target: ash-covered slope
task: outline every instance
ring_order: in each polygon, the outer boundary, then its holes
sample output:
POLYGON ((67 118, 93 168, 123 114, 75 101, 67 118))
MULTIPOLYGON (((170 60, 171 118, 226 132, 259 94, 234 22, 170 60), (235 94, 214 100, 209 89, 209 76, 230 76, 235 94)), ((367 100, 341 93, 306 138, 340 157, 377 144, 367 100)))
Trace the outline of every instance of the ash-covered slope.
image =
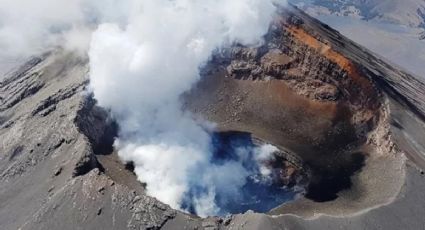
POLYGON ((88 68, 87 59, 60 51, 52 52, 33 59, 0 83, 0 229, 158 229, 273 229, 421 229, 424 225, 423 220, 425 201, 424 188, 425 144, 425 85, 411 76, 395 69, 333 30, 292 7, 281 11, 266 38, 267 44, 261 48, 234 47, 216 55, 206 68, 201 82, 186 97, 186 107, 210 120, 217 122, 220 129, 250 132, 261 138, 287 149, 308 168, 312 169, 317 183, 311 183, 310 189, 316 197, 301 198, 277 208, 266 214, 249 213, 220 218, 202 219, 176 211, 144 194, 144 189, 131 171, 131 165, 122 166, 111 146, 118 127, 110 119, 107 112, 96 106, 90 94, 86 92, 88 68), (349 185, 332 191, 336 197, 323 200, 316 199, 330 184, 322 183, 356 163, 360 153, 361 157, 360 167, 354 167, 348 175, 349 185))
POLYGON ((416 27, 425 28, 425 1, 421 0, 406 0, 402 1, 396 0, 340 0, 336 1, 332 0, 314 0, 306 1, 292 0, 291 2, 298 4, 306 10, 313 10, 320 14, 334 14, 342 16, 352 16, 361 18, 365 20, 370 20, 382 22, 386 22, 403 25, 411 27, 416 27))
POLYGON ((103 150, 98 143, 109 140, 102 137, 110 131, 106 112, 94 106, 94 102, 84 90, 88 82, 87 75, 87 60, 57 51, 32 59, 1 83, 1 122, 0 201, 0 216, 1 229, 97 229, 101 228, 114 229, 135 229, 160 226, 176 213, 154 199, 141 195, 133 188, 117 183, 100 172, 102 168, 95 154, 103 150))
POLYGON ((423 41, 425 38, 424 16, 425 8, 425 1, 421 0, 408 0, 404 1, 382 0, 368 0, 364 1, 348 0, 312 0, 310 1, 298 0, 289 1, 295 4, 310 15, 318 19, 336 29, 349 38, 404 69, 404 70, 423 78, 425 71, 422 65, 425 61, 425 44, 423 41))

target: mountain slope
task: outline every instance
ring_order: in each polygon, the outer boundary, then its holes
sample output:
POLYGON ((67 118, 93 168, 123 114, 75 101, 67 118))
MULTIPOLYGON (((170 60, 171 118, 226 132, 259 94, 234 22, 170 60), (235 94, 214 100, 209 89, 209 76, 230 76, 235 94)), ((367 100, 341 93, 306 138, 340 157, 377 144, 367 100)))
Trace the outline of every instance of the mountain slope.
POLYGON ((424 24, 425 1, 421 0, 395 1, 390 0, 380 1, 369 0, 365 1, 349 0, 332 1, 322 0, 303 1, 293 0, 292 2, 312 16, 333 27, 354 41, 362 45, 403 69, 422 78, 425 78, 425 70, 422 63, 425 62, 425 43, 423 40, 425 31, 424 24))
POLYGON ((315 11, 319 14, 334 14, 344 16, 354 16, 359 17, 365 20, 369 20, 392 23, 412 27, 420 27, 425 28, 425 1, 421 0, 407 0, 403 1, 393 0, 342 0, 335 1, 331 0, 322 0, 300 1, 295 0, 291 2, 299 5, 306 10, 311 11, 315 11))

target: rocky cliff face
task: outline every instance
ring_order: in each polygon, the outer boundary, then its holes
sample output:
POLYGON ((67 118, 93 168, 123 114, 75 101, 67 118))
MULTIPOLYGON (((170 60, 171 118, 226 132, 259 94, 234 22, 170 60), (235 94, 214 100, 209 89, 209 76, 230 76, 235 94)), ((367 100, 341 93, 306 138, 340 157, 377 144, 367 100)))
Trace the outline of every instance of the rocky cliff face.
POLYGON ((425 183, 422 170, 425 165, 424 144, 425 84, 387 64, 334 31, 295 9, 282 10, 273 24, 263 47, 232 47, 216 55, 204 70, 202 81, 185 96, 186 108, 218 124, 221 130, 245 131, 287 150, 286 159, 309 168, 314 172, 307 197, 279 207, 266 214, 247 213, 220 218, 214 217, 203 219, 176 211, 145 194, 143 184, 138 183, 130 168, 120 163, 112 147, 113 140, 118 128, 103 109, 96 106, 95 102, 85 88, 88 82, 87 59, 61 51, 54 51, 32 59, 0 83, 0 224, 2 229, 228 229, 236 228, 253 229, 285 228, 290 229, 336 229, 380 228, 397 229, 403 228, 420 229, 422 225, 424 194, 416 192, 425 188, 425 183))

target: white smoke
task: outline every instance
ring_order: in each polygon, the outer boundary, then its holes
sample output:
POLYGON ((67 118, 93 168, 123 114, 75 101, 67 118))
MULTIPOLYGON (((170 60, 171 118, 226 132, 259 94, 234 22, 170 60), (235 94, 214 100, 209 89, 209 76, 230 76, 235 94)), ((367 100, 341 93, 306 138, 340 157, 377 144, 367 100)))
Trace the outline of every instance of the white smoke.
POLYGON ((255 158, 256 162, 259 162, 259 166, 260 174, 264 177, 268 179, 270 179, 272 172, 272 170, 263 163, 267 163, 266 162, 274 159, 274 153, 279 151, 276 147, 269 144, 267 144, 255 149, 255 158))
POLYGON ((202 1, 190 0, 147 0, 134 3, 128 24, 124 27, 114 24, 102 24, 93 35, 90 52, 91 86, 96 97, 101 105, 111 109, 120 124, 121 130, 120 137, 116 144, 121 158, 126 161, 134 161, 135 171, 139 179, 147 184, 147 193, 176 208, 182 208, 187 200, 194 206, 196 213, 203 216, 216 214, 221 211, 215 202, 217 194, 237 197, 238 191, 246 182, 249 172, 242 165, 241 161, 232 161, 219 165, 211 164, 212 152, 211 140, 208 130, 192 118, 190 114, 181 111, 180 95, 191 88, 199 79, 199 68, 208 61, 213 52, 223 46, 236 42, 244 44, 259 44, 263 36, 267 31, 275 10, 272 0, 206 0, 202 1))
POLYGON ((282 5, 284 0, 67 0, 0 0, 0 60, 13 59, 30 56, 58 46, 74 51, 88 52, 90 60, 90 85, 100 105, 110 109, 120 125, 119 138, 115 144, 123 161, 134 161, 135 171, 140 181, 147 182, 147 193, 176 208, 185 209, 187 204, 193 205, 192 209, 200 215, 212 215, 222 212, 216 202, 217 195, 232 197, 237 197, 240 189, 245 183, 250 172, 243 164, 242 159, 221 164, 211 164, 212 148, 210 133, 212 128, 210 124, 194 120, 191 114, 181 110, 180 95, 191 88, 199 79, 199 70, 209 59, 212 53, 221 47, 237 42, 246 45, 259 45, 262 41, 262 37, 267 31, 275 10, 274 1, 282 5))
POLYGON ((91 34, 97 27, 98 23, 113 22, 122 25, 127 24, 127 13, 131 8, 130 1, 110 0, 0 0, 0 80, 3 78, 2 74, 29 57, 35 55, 60 47, 64 48, 70 51, 79 51, 81 55, 86 53, 89 47, 91 34))
POLYGON ((46 49, 47 47, 51 46, 65 28, 70 29, 71 27, 84 24, 84 17, 82 9, 80 6, 82 0, 72 1, 66 1, 44 0, 37 1, 31 0, 0 0, 0 47, 2 51, 2 56, 25 56, 35 54, 46 49))

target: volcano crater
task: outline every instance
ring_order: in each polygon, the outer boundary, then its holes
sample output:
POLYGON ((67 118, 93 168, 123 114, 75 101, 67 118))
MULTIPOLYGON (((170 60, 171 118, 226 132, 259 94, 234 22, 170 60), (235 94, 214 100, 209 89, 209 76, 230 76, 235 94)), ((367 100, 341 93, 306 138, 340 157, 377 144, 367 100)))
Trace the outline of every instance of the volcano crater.
POLYGON ((184 108, 203 118, 218 124, 218 129, 222 132, 236 132, 249 133, 256 138, 272 144, 285 153, 285 159, 295 164, 305 177, 305 198, 314 202, 326 202, 336 200, 342 192, 350 190, 353 184, 352 178, 359 173, 366 164, 369 155, 374 154, 376 146, 371 145, 370 137, 383 117, 384 107, 381 94, 372 81, 352 62, 320 41, 303 31, 277 20, 266 37, 265 44, 255 48, 236 45, 230 48, 219 51, 203 69, 200 82, 183 96, 184 108), (282 23, 289 29, 281 31, 282 23))

